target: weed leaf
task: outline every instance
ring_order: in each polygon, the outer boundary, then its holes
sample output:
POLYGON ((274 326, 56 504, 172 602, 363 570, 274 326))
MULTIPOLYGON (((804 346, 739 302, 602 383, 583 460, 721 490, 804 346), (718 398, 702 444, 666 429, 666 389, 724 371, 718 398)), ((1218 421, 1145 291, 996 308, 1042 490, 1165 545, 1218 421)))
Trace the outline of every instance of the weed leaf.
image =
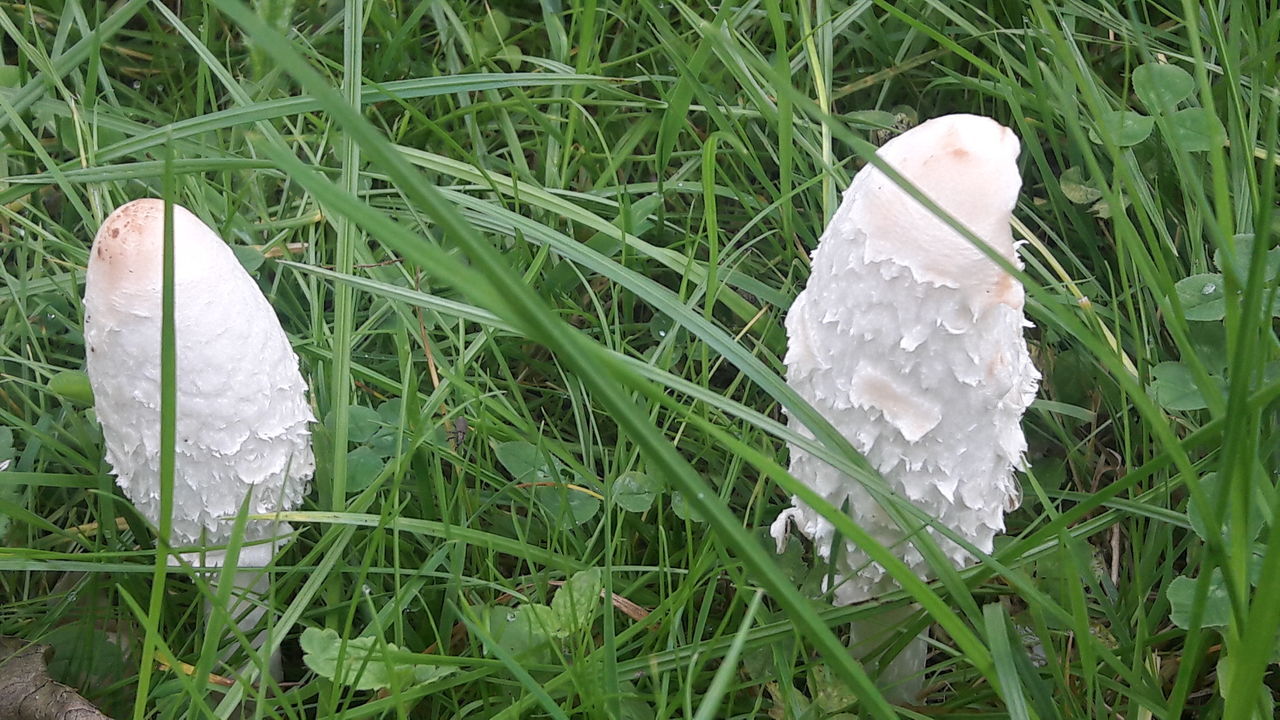
POLYGON ((601 571, 598 567, 576 572, 556 593, 552 600, 551 609, 556 622, 566 635, 572 632, 579 632, 589 628, 601 603, 600 596, 603 588, 601 571))
POLYGON ((393 687, 401 689, 414 685, 434 681, 452 672, 453 668, 440 666, 396 663, 386 658, 400 650, 393 644, 384 644, 372 637, 359 637, 346 641, 344 649, 342 637, 334 629, 306 628, 299 640, 304 653, 303 660, 307 667, 320 676, 358 690, 368 690, 393 687))
POLYGON ((1179 411, 1199 410, 1207 407, 1206 401, 1196 384, 1189 368, 1179 362, 1164 362, 1155 366, 1151 372, 1153 380, 1148 386, 1148 392, 1158 404, 1168 410, 1179 411))
POLYGON ((1154 114, 1172 112, 1178 103, 1190 96, 1194 89, 1194 81, 1190 74, 1176 66, 1160 63, 1149 63, 1140 66, 1134 70, 1132 77, 1134 91, 1149 111, 1154 114))
MULTIPOLYGON (((1206 597, 1200 627, 1204 628, 1228 626, 1231 616, 1231 611, 1229 597, 1219 569, 1215 568, 1210 577, 1208 593, 1206 597)), ((1183 629, 1190 629, 1190 623, 1195 594, 1196 580, 1185 576, 1174 579, 1170 584, 1167 593, 1171 608, 1170 618, 1174 624, 1183 629)))
POLYGON ((1142 142, 1150 135, 1155 121, 1150 117, 1131 111, 1123 110, 1107 111, 1099 119, 1096 130, 1090 130, 1090 139, 1097 144, 1103 144, 1102 136, 1109 138, 1114 144, 1120 147, 1129 147, 1142 142))
POLYGON ((635 513, 642 513, 648 511, 652 506, 657 496, 662 490, 662 483, 651 476, 635 471, 631 471, 623 474, 614 481, 612 497, 615 504, 624 511, 635 513))
POLYGON ((1225 298, 1223 288, 1223 277, 1216 273, 1194 275, 1179 281, 1174 287, 1185 312, 1186 319, 1196 321, 1221 321, 1225 316, 1225 298))
POLYGON ((1169 118, 1170 144, 1188 152, 1201 152, 1223 147, 1227 139, 1226 131, 1218 117, 1204 108, 1188 108, 1173 113, 1169 118))

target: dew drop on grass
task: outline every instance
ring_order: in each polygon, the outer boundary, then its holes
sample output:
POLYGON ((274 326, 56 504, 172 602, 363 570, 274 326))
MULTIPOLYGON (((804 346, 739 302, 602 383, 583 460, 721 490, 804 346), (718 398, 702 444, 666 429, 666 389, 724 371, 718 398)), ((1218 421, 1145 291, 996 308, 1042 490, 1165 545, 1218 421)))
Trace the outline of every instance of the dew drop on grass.
POLYGON ((1217 289, 1216 284, 1212 283, 1208 283, 1203 286, 1201 291, 1202 295, 1210 295, 1214 293, 1217 289))

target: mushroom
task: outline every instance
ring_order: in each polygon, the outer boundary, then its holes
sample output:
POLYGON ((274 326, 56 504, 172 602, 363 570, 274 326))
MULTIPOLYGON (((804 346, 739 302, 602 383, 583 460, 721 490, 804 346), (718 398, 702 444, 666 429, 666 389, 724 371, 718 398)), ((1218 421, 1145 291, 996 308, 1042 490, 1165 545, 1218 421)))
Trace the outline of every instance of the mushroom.
MULTIPOLYGON (((231 541, 236 516, 249 495, 249 514, 271 513, 297 507, 308 490, 314 464, 308 424, 314 421, 296 354, 266 298, 218 235, 184 207, 172 206, 177 390, 175 467, 170 544, 175 546, 224 545, 231 541)), ((87 370, 106 444, 105 456, 126 496, 152 525, 160 525, 160 356, 164 201, 140 198, 115 210, 99 228, 90 251, 84 300, 87 370)), ((267 578, 259 568, 268 565, 291 528, 285 523, 251 518, 245 526, 234 583, 240 591, 263 591, 267 578)), ((184 553, 183 558, 202 569, 222 566, 226 549, 184 553)), ((252 610, 239 623, 247 631, 262 612, 252 610)), ((234 617, 249 601, 243 597, 231 611, 234 617)))
MULTIPOLYGON (((786 316, 789 345, 785 359, 788 383, 870 460, 894 492, 984 552, 991 552, 995 535, 1004 529, 1004 514, 1019 505, 1020 493, 1014 471, 1022 465, 1026 443, 1019 421, 1035 394, 1039 378, 1024 341, 1024 292, 1020 283, 962 234, 927 209, 879 169, 869 164, 856 175, 812 256, 812 275, 786 316)), ((1009 223, 1022 181, 1015 162, 1021 146, 1014 132, 986 117, 951 114, 925 122, 883 145, 878 156, 1011 264, 1020 268, 1009 223)), ((861 602, 898 589, 896 582, 864 550, 845 538, 833 553, 834 525, 795 497, 770 527, 781 553, 791 524, 813 542, 818 555, 831 564, 832 596, 836 606, 861 602)), ((931 575, 929 565, 900 528, 859 482, 793 445, 789 471, 836 508, 847 507, 856 522, 924 579, 931 575)), ((879 674, 886 696, 899 701, 914 699, 922 685, 925 648, 923 633, 879 674)), ((865 655, 885 642, 912 610, 885 612, 852 628, 854 652, 865 655)), ((927 531, 956 568, 972 562, 971 554, 930 527, 927 531)), ((813 435, 793 417, 790 425, 805 438, 813 435)))

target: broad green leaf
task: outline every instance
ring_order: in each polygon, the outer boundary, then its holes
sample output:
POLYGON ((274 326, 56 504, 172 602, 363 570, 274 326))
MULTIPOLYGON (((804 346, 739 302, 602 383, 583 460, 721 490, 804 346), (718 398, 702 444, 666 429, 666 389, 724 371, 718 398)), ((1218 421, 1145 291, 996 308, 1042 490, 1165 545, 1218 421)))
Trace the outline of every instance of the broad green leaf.
POLYGON ((398 438, 396 433, 385 427, 381 432, 376 433, 366 446, 370 448, 379 458, 388 459, 395 455, 402 442, 402 438, 398 438))
POLYGON ((348 438, 350 442, 358 444, 368 442, 381 426, 382 422, 378 412, 368 407, 357 405, 353 405, 348 408, 348 438))
POLYGON ((489 38, 495 42, 501 41, 508 37, 511 29, 511 22, 507 15, 499 9, 493 8, 489 8, 486 13, 486 17, 481 22, 482 30, 489 38))
POLYGON ((245 271, 251 274, 255 272, 265 261, 265 257, 261 250, 250 246, 240 245, 230 245, 234 255, 245 271))
POLYGON ((677 330, 676 326, 668 316, 664 315, 655 315, 648 325, 649 332, 653 338, 660 341, 665 339, 669 333, 677 330))
POLYGON ((1200 359, 1209 373, 1219 375, 1224 374, 1228 361, 1226 329, 1224 323, 1218 322, 1195 322, 1188 325, 1189 335, 1192 350, 1200 359))
POLYGON ((1032 471, 1037 482, 1043 489, 1050 491, 1057 491, 1064 487, 1067 481, 1067 464, 1063 459, 1046 457, 1038 460, 1032 465, 1032 471))
POLYGON ((843 114, 844 121, 853 126, 859 127, 881 129, 892 129, 895 122, 895 114, 884 110, 859 110, 843 114))
POLYGON ((813 568, 810 564, 808 557, 804 554, 804 550, 801 543, 793 541, 788 543, 785 549, 778 556, 778 562, 781 569, 797 586, 801 586, 812 574, 813 568))
POLYGON ((1179 411, 1200 410, 1208 406, 1190 371, 1186 366, 1178 362, 1163 362, 1152 368, 1151 374, 1153 379, 1148 386, 1148 392, 1158 404, 1169 410, 1179 411))
POLYGON ((523 63, 523 53, 519 47, 513 44, 505 44, 497 53, 495 57, 504 61, 508 64, 512 71, 518 71, 521 67, 523 63))
POLYGON ((654 705, 638 692, 633 683, 629 681, 623 681, 618 684, 623 696, 620 700, 621 720, 655 720, 656 716, 654 705))
MULTIPOLYGON (((1107 219, 1111 218, 1114 212, 1108 199, 1104 198, 1095 203, 1090 207, 1090 211, 1098 217, 1103 219, 1107 219)), ((1121 210, 1125 209, 1131 204, 1128 197, 1122 193, 1119 195, 1121 210)))
POLYGON ((68 400, 78 406, 92 406, 94 402, 94 395, 86 373, 79 370, 62 370, 52 376, 48 382, 48 389, 55 394, 68 400))
POLYGON ((402 398, 397 397, 388 399, 380 404, 377 409, 377 414, 380 420, 385 426, 396 427, 400 424, 403 402, 402 398))
POLYGON ((1138 144, 1148 138, 1154 125, 1154 120, 1150 117, 1131 111, 1124 110, 1106 111, 1098 120, 1096 130, 1090 130, 1090 139, 1097 144, 1103 144, 1102 135, 1108 138, 1119 147, 1127 147, 1138 144))
POLYGON ((1094 396, 1098 393, 1099 380, 1098 376, 1097 361, 1089 353, 1078 347, 1067 347, 1060 351, 1051 365, 1053 387, 1057 388, 1057 399, 1062 402, 1079 407, 1088 407, 1092 405, 1094 396))
POLYGON ((554 638, 563 636, 564 632, 551 608, 543 604, 529 603, 516 608, 498 607, 491 608, 489 615, 489 630, 495 641, 504 649, 518 657, 545 646, 554 638))
MULTIPOLYGON (((1188 518, 1195 532, 1202 538, 1208 540, 1211 532, 1221 536, 1227 534, 1228 528, 1223 525, 1213 526, 1205 520, 1208 510, 1193 498, 1188 505, 1188 518)), ((1210 472, 1201 477, 1200 484, 1204 491, 1207 501, 1214 507, 1219 506, 1224 489, 1221 477, 1215 472, 1210 472)), ((1249 511, 1247 536, 1250 541, 1256 539, 1265 522, 1263 504, 1259 502, 1249 502, 1249 511)), ((1229 523, 1228 517, 1224 522, 1229 523)))
POLYGON ((585 522, 595 516, 600 508, 600 500, 591 493, 583 491, 584 482, 579 478, 575 488, 562 483, 558 467, 538 447, 523 441, 511 441, 497 446, 494 451, 499 461, 521 486, 530 486, 531 495, 537 503, 545 509, 553 521, 567 520, 575 525, 585 522))
MULTIPOLYGON (((1234 235, 1230 242, 1236 261, 1240 266, 1239 276, 1241 281, 1245 280, 1251 268, 1250 264, 1253 254, 1255 234, 1249 233, 1234 235)), ((1264 280, 1270 284, 1280 273, 1280 248, 1273 247, 1264 252, 1264 280)), ((1224 272, 1228 270, 1227 256, 1220 248, 1215 250, 1213 259, 1214 265, 1224 272)))
POLYGON ((347 454, 347 492, 352 494, 360 492, 367 488, 382 472, 386 464, 384 460, 375 450, 368 446, 359 446, 347 454))
POLYGON ((518 616, 523 617, 533 635, 545 639, 561 637, 566 633, 562 621, 552 607, 539 603, 529 603, 522 605, 519 609, 518 616))
POLYGON ((1095 202, 1101 198, 1103 193, 1099 190, 1087 184, 1083 177, 1082 170, 1078 167, 1071 167, 1064 171, 1059 178, 1060 189, 1070 202, 1083 205, 1095 202))
POLYGON ((1161 63, 1148 63, 1135 68, 1132 77, 1134 91, 1151 113, 1165 113, 1173 111, 1178 103, 1190 96, 1194 89, 1194 81, 1191 75, 1179 67, 1161 63))
MULTIPOLYGON (((80 621, 60 626, 39 638, 40 642, 54 647, 53 655, 48 664, 49 673, 63 682, 73 682, 79 685, 108 684, 124 680, 128 673, 125 653, 119 645, 113 641, 106 630, 90 622, 80 621)), ((94 608, 93 603, 103 601, 100 597, 95 599, 93 592, 72 595, 75 610, 87 617, 95 612, 102 613, 102 607, 94 608)))
POLYGON ((473 43, 478 54, 482 57, 490 57, 502 45, 510 30, 510 20, 502 11, 495 9, 490 9, 480 24, 479 28, 471 33, 473 43))
MULTIPOLYGON (((1227 627, 1231 618, 1231 608, 1228 593, 1219 568, 1215 568, 1210 576, 1209 587, 1202 614, 1200 628, 1227 627)), ((1167 594, 1171 608, 1170 618, 1174 624, 1183 629, 1190 629, 1190 622, 1195 593, 1196 580, 1184 575, 1173 580, 1168 587, 1167 594)))
POLYGON ((680 519, 700 523, 705 521, 701 515, 686 499, 682 492, 676 491, 671 495, 671 507, 673 511, 680 519))
POLYGON ((1190 276, 1179 281, 1174 287, 1185 312, 1186 319, 1196 321, 1221 321, 1225 316, 1226 309, 1222 275, 1215 273, 1209 273, 1190 276))
POLYGON ((300 644, 304 652, 303 660, 307 667, 320 676, 359 691, 393 687, 400 689, 436 680, 454 671, 451 667, 417 664, 397 663, 389 658, 400 650, 394 644, 382 643, 371 637, 358 637, 344 642, 336 630, 313 628, 305 629, 300 639, 300 644))
POLYGON ((1226 132, 1219 118, 1206 109, 1200 108, 1189 108, 1175 112, 1169 116, 1169 145, 1190 152, 1200 152, 1222 147, 1226 144, 1227 137, 1226 132))
POLYGON ((580 489, 557 483, 532 488, 533 497, 546 511, 554 522, 567 520, 578 526, 589 520, 599 512, 601 503, 598 498, 580 489))
MULTIPOLYGON (((1226 655, 1221 655, 1215 669, 1218 680, 1218 692, 1223 698, 1227 698, 1231 693, 1231 688, 1228 683, 1231 676, 1230 670, 1232 658, 1226 655)), ((1254 719, 1269 718, 1275 718, 1275 697, 1269 689, 1261 693, 1262 707, 1249 717, 1254 719)))
POLYGON ((557 476, 544 455, 535 445, 522 441, 513 441, 499 444, 495 449, 496 457, 517 483, 530 483, 553 482, 557 480, 557 476))
POLYGON ((849 708, 857 702, 857 694, 838 678, 834 677, 826 665, 816 664, 812 672, 810 689, 813 701, 827 713, 835 713, 849 708))
POLYGON ((552 600, 551 609, 560 628, 566 633, 579 632, 589 629, 601 604, 601 595, 603 588, 601 568, 591 568, 576 573, 558 589, 552 600))
POLYGON ((642 513, 649 510, 658 494, 663 490, 661 481, 651 476, 635 471, 631 471, 623 474, 616 479, 612 487, 612 498, 614 503, 625 512, 642 513))

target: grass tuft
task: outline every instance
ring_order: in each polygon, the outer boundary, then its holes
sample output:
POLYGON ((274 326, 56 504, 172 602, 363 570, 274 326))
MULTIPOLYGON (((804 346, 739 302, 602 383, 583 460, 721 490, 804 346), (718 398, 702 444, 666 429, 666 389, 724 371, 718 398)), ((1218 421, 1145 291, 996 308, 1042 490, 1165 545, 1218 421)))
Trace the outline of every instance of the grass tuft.
POLYGON ((1276 523, 1280 366, 1277 229, 1280 14, 1253 3, 835 2, 776 0, 709 7, 677 0, 595 0, 591 2, 93 3, 75 0, 0 6, 6 63, 0 73, 0 443, 0 633, 55 646, 54 673, 114 717, 233 717, 246 699, 258 717, 849 717, 1272 718, 1280 608, 1280 532, 1276 523), (919 121, 955 111, 992 115, 1021 136, 1024 186, 1014 228, 1023 245, 1032 348, 1045 383, 1025 423, 1031 447, 1023 502, 991 557, 863 607, 833 608, 820 599, 821 573, 798 543, 776 556, 764 530, 797 486, 786 473, 786 443, 796 442, 877 488, 875 472, 782 382, 783 316, 808 276, 808 257, 849 180, 883 139, 919 121), (299 533, 278 563, 264 628, 285 656, 282 682, 268 677, 247 633, 205 637, 211 585, 188 567, 166 567, 164 546, 114 487, 82 376, 81 294, 89 240, 111 208, 140 196, 170 196, 214 225, 264 289, 301 355, 317 416, 315 493, 287 519, 299 533), (841 646, 849 622, 911 603, 924 607, 906 632, 935 623, 928 707, 892 709, 841 646), (807 420, 818 439, 799 438, 781 422, 781 408, 807 420))

